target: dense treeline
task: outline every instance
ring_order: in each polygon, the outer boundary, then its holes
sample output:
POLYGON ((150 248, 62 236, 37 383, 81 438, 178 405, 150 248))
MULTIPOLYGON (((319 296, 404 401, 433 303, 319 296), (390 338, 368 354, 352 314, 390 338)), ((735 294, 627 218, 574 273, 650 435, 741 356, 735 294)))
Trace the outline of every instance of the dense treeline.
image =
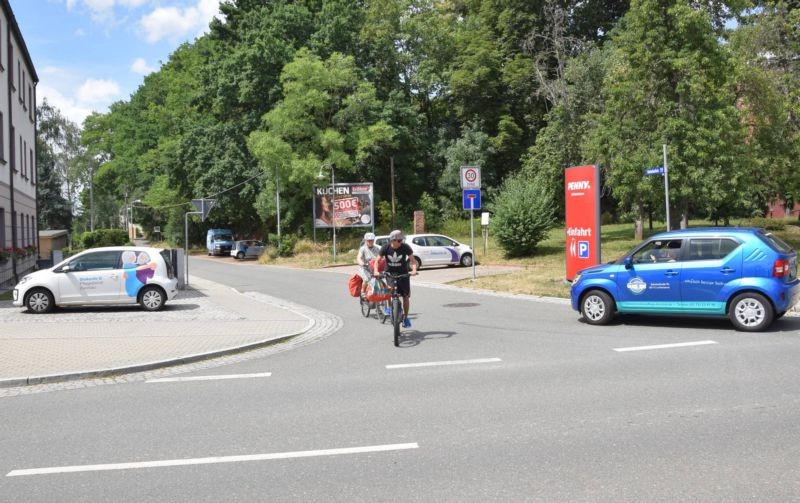
MULTIPOLYGON (((289 233, 311 235, 311 195, 322 166, 334 165, 337 181, 369 181, 375 184, 378 213, 386 222, 391 188, 389 165, 393 161, 400 221, 422 206, 433 221, 460 216, 459 165, 481 165, 487 201, 515 207, 502 199, 538 194, 551 200, 557 216, 563 213, 563 168, 594 162, 603 168, 605 210, 614 218, 644 222, 648 216, 664 218, 663 181, 642 175, 645 167, 661 164, 662 144, 668 144, 673 216, 685 223, 690 216, 720 219, 758 214, 771 199, 796 200, 800 194, 800 182, 792 165, 800 147, 800 12, 787 1, 576 0, 229 0, 221 4, 222 21, 214 20, 207 35, 178 48, 157 72, 150 74, 129 100, 115 103, 108 113, 89 116, 82 127, 80 160, 97 165, 79 171, 92 174, 95 204, 120 207, 137 199, 150 210, 137 211, 145 224, 160 225, 168 237, 181 241, 186 200, 211 196, 218 200, 208 225, 230 225, 241 234, 275 232, 277 187, 281 196, 282 230, 289 233)), ((83 193, 83 208, 89 208, 88 194, 83 193)))

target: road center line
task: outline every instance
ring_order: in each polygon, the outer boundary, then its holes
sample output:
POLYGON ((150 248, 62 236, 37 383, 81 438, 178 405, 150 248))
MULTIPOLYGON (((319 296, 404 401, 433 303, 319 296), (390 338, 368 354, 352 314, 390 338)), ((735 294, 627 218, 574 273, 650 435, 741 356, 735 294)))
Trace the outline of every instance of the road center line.
POLYGON ((83 465, 14 470, 8 473, 6 477, 67 473, 120 470, 147 468, 160 468, 167 467, 257 461, 354 454, 403 450, 420 448, 417 443, 405 443, 346 448, 275 453, 200 458, 121 463, 90 465, 83 465))
POLYGON ((252 373, 250 374, 242 374, 220 375, 201 376, 183 377, 161 378, 151 379, 144 382, 148 383, 180 382, 189 381, 223 380, 226 379, 236 379, 253 378, 270 377, 272 373, 252 373))
POLYGON ((454 365, 488 363, 501 362, 501 358, 486 358, 482 359, 476 359, 453 361, 426 362, 420 363, 400 364, 386 365, 386 369, 412 368, 419 367, 454 365))
POLYGON ((625 352, 638 351, 673 348, 695 346, 714 344, 718 344, 716 341, 708 340, 703 341, 699 341, 680 343, 656 345, 632 347, 614 348, 613 350, 617 352, 625 352))

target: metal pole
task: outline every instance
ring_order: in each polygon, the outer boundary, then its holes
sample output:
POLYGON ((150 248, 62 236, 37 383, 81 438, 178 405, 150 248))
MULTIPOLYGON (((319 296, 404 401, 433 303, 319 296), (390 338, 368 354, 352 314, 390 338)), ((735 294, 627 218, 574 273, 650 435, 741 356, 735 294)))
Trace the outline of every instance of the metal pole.
POLYGON ((334 169, 333 165, 330 165, 331 170, 332 188, 332 213, 333 235, 333 263, 336 264, 336 224, 335 203, 336 199, 335 180, 334 169))
POLYGON ((395 196, 394 173, 394 162, 393 155, 390 159, 390 169, 391 191, 391 197, 392 219, 392 224, 391 222, 392 229, 396 229, 395 222, 395 196))
POLYGON ((281 236, 281 227, 280 208, 279 185, 279 173, 276 166, 276 196, 277 218, 277 234, 278 248, 280 248, 281 236))
MULTIPOLYGON (((184 285, 189 285, 189 273, 188 275, 189 267, 189 263, 188 230, 188 219, 189 215, 203 214, 203 212, 186 212, 185 215, 185 258, 184 281, 184 285)), ((204 204, 201 205, 204 206, 204 204)))
POLYGON ((667 231, 671 231, 670 212, 669 191, 668 176, 667 153, 667 145, 663 143, 664 172, 665 193, 666 209, 666 227, 667 231))
POLYGON ((474 243, 474 207, 475 197, 470 197, 470 235, 471 243, 470 245, 473 251, 472 264, 472 279, 474 280, 476 279, 475 260, 474 252, 475 248, 474 243))
POLYGON ((185 244, 184 242, 185 251, 184 256, 185 260, 184 277, 184 285, 188 287, 188 268, 189 264, 188 255, 189 257, 188 250, 188 217, 191 212, 187 212, 185 215, 185 244))

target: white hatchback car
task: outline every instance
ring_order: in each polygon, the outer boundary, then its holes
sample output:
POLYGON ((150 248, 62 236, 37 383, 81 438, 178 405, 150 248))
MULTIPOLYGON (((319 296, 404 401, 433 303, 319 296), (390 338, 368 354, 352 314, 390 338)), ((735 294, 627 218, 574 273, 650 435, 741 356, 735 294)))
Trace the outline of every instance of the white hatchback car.
POLYGON ((263 254, 266 248, 263 242, 256 240, 241 240, 235 242, 230 252, 231 256, 237 259, 244 259, 248 257, 253 257, 257 258, 262 254, 263 254))
MULTIPOLYGON (((405 243, 410 244, 419 268, 428 266, 459 265, 466 267, 472 266, 473 254, 471 247, 446 236, 437 234, 413 234, 405 236, 405 243)), ((388 235, 376 236, 376 244, 381 247, 389 242, 388 235)))
POLYGON ((13 305, 25 308, 34 313, 48 313, 56 306, 102 304, 140 304, 145 311, 156 311, 161 309, 167 301, 175 298, 177 294, 177 278, 169 257, 168 251, 156 248, 123 246, 113 247, 93 248, 72 256, 49 269, 37 271, 25 276, 13 290, 13 305))

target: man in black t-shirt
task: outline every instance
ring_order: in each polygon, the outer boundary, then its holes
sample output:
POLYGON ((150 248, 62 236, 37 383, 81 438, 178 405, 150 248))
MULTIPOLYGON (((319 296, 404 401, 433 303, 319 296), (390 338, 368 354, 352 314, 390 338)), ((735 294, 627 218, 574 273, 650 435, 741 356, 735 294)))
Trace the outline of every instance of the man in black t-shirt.
MULTIPOLYGON (((396 274, 403 274, 408 272, 408 264, 411 263, 411 275, 417 275, 417 263, 413 255, 413 251, 409 245, 404 243, 404 236, 400 230, 393 230, 389 236, 389 243, 383 246, 380 251, 380 256, 385 258, 387 271, 396 274)), ((410 308, 410 277, 405 277, 397 279, 396 286, 398 292, 403 298, 403 303, 404 315, 403 324, 404 328, 411 328, 411 323, 407 316, 410 308)), ((379 275, 378 266, 378 261, 374 261, 374 275, 379 275)))

